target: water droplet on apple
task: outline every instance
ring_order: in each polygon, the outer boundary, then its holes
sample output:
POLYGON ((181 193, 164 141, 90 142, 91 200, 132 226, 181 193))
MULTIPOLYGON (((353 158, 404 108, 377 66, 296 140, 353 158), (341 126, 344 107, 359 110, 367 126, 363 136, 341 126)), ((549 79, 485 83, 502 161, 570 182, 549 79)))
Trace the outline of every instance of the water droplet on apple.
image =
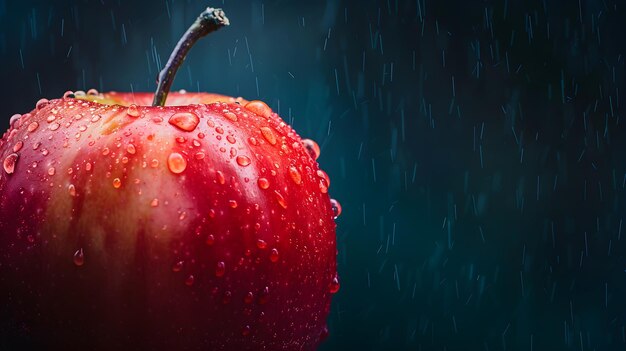
POLYGON ((322 178, 319 182, 319 188, 321 193, 326 194, 328 192, 328 188, 325 184, 325 182, 322 178))
POLYGON ((14 152, 18 152, 21 148, 22 150, 23 145, 23 141, 19 140, 21 141, 19 141, 14 145, 13 150, 14 152))
POLYGON ((226 138, 229 143, 233 144, 237 141, 236 140, 232 135, 228 135, 226 138))
POLYGON ((131 117, 135 118, 140 116, 140 112, 138 106, 134 104, 132 104, 128 106, 127 111, 127 115, 131 117))
POLYGON ((53 176, 54 175, 56 171, 54 167, 50 167, 48 170, 48 174, 51 176, 53 176))
POLYGON ((87 91, 87 95, 89 95, 94 96, 99 94, 98 90, 97 90, 93 88, 87 91))
POLYGON ((288 170, 289 170, 289 174, 294 183, 299 185, 302 181, 301 175, 295 166, 290 166, 288 170))
POLYGON ((150 163, 150 166, 153 168, 157 168, 159 164, 159 161, 156 159, 152 159, 150 163))
POLYGON ((258 145, 258 141, 255 139, 257 138, 251 137, 247 140, 249 140, 250 144, 255 146, 258 145))
POLYGON ((259 188, 264 189, 268 189, 270 185, 270 183, 266 178, 262 177, 258 179, 258 184, 259 188))
POLYGON ((264 240, 260 239, 258 239, 257 242, 257 246, 259 249, 263 249, 267 248, 267 244, 264 240))
POLYGON ((197 126, 200 120, 198 116, 191 112, 181 112, 173 114, 169 119, 168 122, 172 125, 180 129, 181 130, 189 132, 194 130, 197 126))
POLYGON ((79 267, 84 265, 84 253, 82 248, 81 248, 76 251, 75 252, 73 256, 73 262, 75 265, 75 266, 79 267))
POLYGON ((340 216, 342 212, 342 208, 339 202, 335 199, 331 199, 330 202, 331 206, 334 216, 335 219, 339 217, 340 216))
POLYGON ((56 131, 58 128, 59 130, 60 124, 55 122, 51 124, 50 124, 48 128, 48 129, 52 131, 56 131))
POLYGON ((48 99, 43 98, 39 100, 38 100, 36 104, 36 109, 39 110, 43 109, 44 107, 48 105, 49 101, 48 99))
POLYGON ((214 244, 215 239, 214 235, 210 234, 207 237, 206 241, 204 242, 209 246, 210 246, 214 244))
POLYGON ((216 277, 220 277, 224 276, 226 268, 225 267, 225 263, 222 261, 221 261, 217 263, 215 271, 215 275, 216 277))
POLYGON ((205 158, 205 153, 203 152, 198 152, 194 155, 197 160, 201 160, 205 158))
POLYGON ((171 172, 175 174, 179 174, 183 172, 186 168, 187 166, 187 162, 181 154, 177 153, 171 153, 168 158, 167 163, 168 161, 168 167, 171 172))
POLYGON ((15 153, 8 155, 4 160, 3 165, 4 169, 7 174, 13 174, 15 170, 15 166, 17 162, 19 156, 15 153))
POLYGON ((247 325, 242 328, 242 334, 243 336, 247 336, 249 335, 251 331, 251 327, 248 325, 247 325))
POLYGON ((260 304, 266 304, 269 298, 269 288, 266 286, 259 292, 258 297, 258 303, 260 304))
POLYGON ((276 190, 274 191, 277 201, 282 208, 286 209, 287 207, 287 203, 284 197, 276 190))
POLYGON ((215 129, 217 133, 222 134, 224 133, 224 131, 222 127, 218 126, 215 129))
POLYGON ((261 127, 260 129, 263 136, 271 145, 275 145, 276 143, 276 138, 273 132, 270 128, 266 127, 261 127))
POLYGON ((254 300, 254 294, 252 292, 248 292, 244 297, 244 303, 249 304, 253 302, 254 300))
POLYGON ((225 184, 225 177, 223 173, 223 172, 219 171, 216 171, 216 178, 218 183, 222 185, 225 184))
POLYGON ((329 334, 329 330, 328 330, 327 326, 324 326, 320 334, 320 341, 322 341, 328 338, 329 334))
POLYGON ((238 204, 236 200, 229 200, 228 202, 230 207, 234 209, 235 208, 237 208, 238 204))
POLYGON ((182 270, 184 263, 184 261, 180 260, 182 261, 176 261, 172 267, 172 271, 175 272, 180 272, 182 270))
POLYGON ((29 132, 34 132, 39 127, 39 123, 35 121, 33 122, 32 122, 28 125, 27 130, 29 132))
POLYGON ((121 183, 122 184, 120 179, 119 178, 115 178, 113 181, 113 187, 116 188, 116 189, 121 187, 121 183))
POLYGON ((73 91, 68 91, 70 90, 66 91, 63 95, 63 98, 67 99, 68 98, 75 98, 75 95, 73 91))
POLYGON ((186 278, 185 283, 185 285, 190 286, 192 286, 194 284, 195 280, 194 276, 191 274, 186 278))
POLYGON ((265 117, 267 118, 271 116, 272 111, 270 107, 265 103, 263 101, 257 100, 253 100, 255 101, 251 101, 245 105, 245 108, 254 113, 260 116, 265 117))
POLYGON ((222 303, 224 304, 229 304, 232 298, 232 293, 229 291, 225 291, 222 298, 222 303))
POLYGON ((338 292, 340 288, 340 284, 337 275, 335 275, 331 281, 329 285, 329 290, 331 294, 334 294, 338 292))
POLYGON ((245 167, 249 165, 251 161, 249 157, 245 156, 237 156, 236 161, 240 166, 245 167))
POLYGON ((224 115, 226 118, 234 122, 236 122, 238 119, 236 115, 234 113, 230 112, 225 112, 224 115))
POLYGON ((96 122, 100 120, 101 116, 99 115, 94 115, 91 120, 91 122, 95 123, 96 122))
POLYGON ((135 154, 136 152, 136 148, 132 143, 128 145, 127 146, 126 151, 130 154, 135 154))
POLYGON ((76 195, 76 189, 74 185, 72 184, 71 183, 68 187, 68 191, 70 195, 70 196, 75 197, 76 195))
POLYGON ((279 258, 279 254, 277 249, 275 248, 273 248, 270 253, 269 257, 271 262, 275 263, 278 262, 279 258))
POLYGON ((302 144, 305 148, 312 159, 316 160, 319 158, 321 152, 318 144, 314 141, 310 139, 302 139, 302 144))

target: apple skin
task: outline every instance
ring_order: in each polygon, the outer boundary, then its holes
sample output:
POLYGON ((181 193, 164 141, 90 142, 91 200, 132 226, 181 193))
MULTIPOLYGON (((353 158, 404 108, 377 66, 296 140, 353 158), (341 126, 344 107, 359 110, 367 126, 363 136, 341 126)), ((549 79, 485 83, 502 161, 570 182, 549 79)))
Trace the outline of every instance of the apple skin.
POLYGON ((211 94, 171 93, 166 107, 151 107, 152 93, 110 93, 74 98, 42 100, 32 112, 12 119, 12 127, 0 140, 0 211, 0 341, 7 347, 76 350, 314 350, 327 333, 326 322, 332 294, 338 289, 336 266, 336 226, 328 192, 328 180, 295 131, 263 103, 211 94))

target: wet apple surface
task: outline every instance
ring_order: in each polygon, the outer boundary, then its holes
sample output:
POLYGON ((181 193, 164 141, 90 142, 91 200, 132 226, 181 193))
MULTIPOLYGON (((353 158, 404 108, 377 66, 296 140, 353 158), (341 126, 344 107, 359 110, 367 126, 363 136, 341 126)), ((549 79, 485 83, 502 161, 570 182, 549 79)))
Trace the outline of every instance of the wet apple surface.
POLYGON ((147 106, 153 94, 92 93, 39 101, 34 111, 16 117, 0 142, 3 170, 0 176, 0 265, 3 321, 15 343, 43 347, 57 346, 93 349, 117 349, 134 345, 143 349, 314 349, 325 334, 331 295, 337 291, 335 221, 341 207, 328 197, 329 178, 315 162, 320 150, 313 141, 304 140, 264 103, 210 94, 171 93, 166 107, 147 106))

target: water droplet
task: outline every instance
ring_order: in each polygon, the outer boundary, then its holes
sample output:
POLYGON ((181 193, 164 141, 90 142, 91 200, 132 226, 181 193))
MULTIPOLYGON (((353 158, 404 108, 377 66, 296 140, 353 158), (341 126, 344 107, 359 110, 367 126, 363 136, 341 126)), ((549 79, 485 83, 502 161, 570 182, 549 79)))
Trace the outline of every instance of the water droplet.
POLYGON ((225 291, 223 296, 222 299, 222 303, 224 304, 229 304, 232 298, 232 293, 229 291, 225 291))
POLYGON ((331 281, 329 285, 329 290, 331 294, 334 294, 338 292, 340 288, 340 284, 337 275, 335 275, 331 281))
POLYGON ((260 239, 258 239, 257 242, 257 246, 259 249, 263 249, 267 248, 267 244, 264 240, 260 239))
POLYGON ((215 129, 217 133, 222 134, 224 133, 224 131, 222 127, 218 126, 215 129))
POLYGON ((135 118, 140 116, 140 112, 138 106, 134 104, 132 104, 128 106, 127 111, 127 115, 131 117, 135 118))
POLYGON ((48 174, 51 176, 53 176, 55 173, 56 172, 54 167, 50 167, 48 170, 48 174))
POLYGON ((222 171, 216 171, 216 178, 218 183, 222 185, 225 184, 225 177, 222 171))
POLYGON ((195 155, 195 157, 197 160, 201 160, 205 158, 205 153, 203 152, 197 152, 195 155))
POLYGON ((230 207, 234 209, 235 208, 237 208, 238 204, 236 200, 229 200, 228 202, 230 207))
POLYGON ((269 288, 266 286, 259 292, 258 297, 258 303, 260 304, 266 304, 269 298, 269 288))
POLYGON ((152 159, 150 163, 150 166, 153 168, 157 168, 159 164, 159 161, 156 159, 152 159))
POLYGON ((154 198, 151 202, 151 204, 150 202, 151 207, 157 207, 159 203, 159 200, 156 198, 154 198))
POLYGON ((49 125, 48 129, 52 131, 56 131, 58 128, 59 130, 60 124, 55 122, 50 125, 49 125))
POLYGON ((321 193, 326 194, 328 192, 328 188, 325 184, 325 182, 322 178, 319 182, 319 188, 321 193))
POLYGON ((260 129, 263 136, 271 145, 275 145, 276 143, 276 138, 273 132, 270 128, 266 127, 261 127, 260 129))
POLYGON ((237 141, 236 140, 232 135, 228 135, 226 138, 229 143, 233 144, 237 141))
POLYGON ((23 141, 19 140, 21 141, 19 141, 14 145, 13 150, 14 152, 18 152, 21 148, 22 150, 23 145, 23 141))
POLYGON ((180 112, 176 113, 169 118, 168 122, 172 125, 180 129, 181 130, 189 132, 194 130, 197 126, 200 120, 198 116, 191 112, 180 112))
POLYGON ((113 181, 113 187, 116 188, 116 189, 121 187, 121 183, 122 184, 120 179, 119 178, 115 178, 113 181))
POLYGON ((258 184, 259 188, 264 189, 268 189, 270 185, 269 181, 266 178, 262 177, 258 179, 258 184))
POLYGON ((310 139, 304 139, 303 138, 302 143, 305 148, 312 159, 317 160, 319 157, 321 152, 318 144, 314 141, 310 139))
POLYGON ((242 328, 242 335, 244 336, 248 336, 250 334, 251 328, 249 325, 247 325, 242 328))
POLYGON ((91 120, 91 122, 95 123, 96 122, 100 120, 101 116, 99 115, 94 115, 91 120))
POLYGON ((8 155, 4 160, 3 165, 4 169, 7 174, 13 174, 15 170, 15 166, 17 162, 19 156, 15 153, 8 155))
POLYGON ((33 122, 32 122, 28 125, 27 130, 29 132, 34 132, 39 127, 39 123, 35 121, 33 122))
POLYGON ((68 91, 70 90, 66 91, 63 95, 63 98, 67 99, 68 98, 74 98, 75 96, 73 91, 68 91))
POLYGON ((277 249, 275 248, 273 248, 270 253, 269 257, 271 262, 275 263, 278 262, 279 258, 279 254, 277 249))
POLYGON ((271 116, 272 111, 270 107, 265 103, 262 101, 258 100, 254 100, 245 105, 245 108, 254 113, 260 116, 265 117, 267 118, 271 116))
POLYGON ((87 95, 91 95, 92 96, 97 95, 99 94, 98 90, 97 90, 93 88, 87 91, 87 95))
POLYGON ((28 234, 30 235, 27 235, 27 241, 30 243, 34 243, 35 239, 35 238, 32 234, 28 234))
POLYGON ((186 279, 185 281, 185 285, 190 286, 192 286, 194 284, 195 280, 194 276, 190 274, 186 279))
POLYGON ((249 304, 253 302, 254 300, 254 294, 252 292, 249 292, 245 295, 244 299, 244 303, 249 304))
POLYGON ((68 189, 70 196, 75 197, 76 195, 76 189, 74 185, 72 184, 71 183, 68 187, 68 189))
POLYGON ((329 334, 329 330, 328 330, 327 326, 324 326, 320 334, 320 341, 322 341, 328 338, 329 334))
POLYGON ((209 234, 206 239, 205 243, 209 246, 213 245, 215 240, 214 235, 210 234, 209 234))
POLYGON ((43 109, 44 107, 48 105, 49 101, 48 99, 43 98, 39 100, 38 100, 36 104, 36 109, 39 110, 43 109))
POLYGON ((337 200, 333 199, 331 199, 330 202, 331 206, 334 216, 335 219, 339 217, 340 216, 342 212, 342 208, 340 204, 337 200))
POLYGON ((73 256, 73 263, 78 267, 83 266, 84 262, 84 253, 82 248, 81 248, 76 251, 75 252, 73 256))
POLYGON ((225 267, 225 263, 222 261, 221 261, 217 263, 215 271, 215 275, 216 277, 220 277, 224 276, 226 268, 225 267))
POLYGON ((234 122, 236 122, 238 119, 236 115, 234 113, 230 112, 225 112, 224 115, 226 118, 234 122))
POLYGON ((184 261, 176 261, 172 267, 172 271, 175 272, 180 272, 182 270, 184 263, 184 261))
POLYGON ((236 161, 240 166, 245 167, 249 165, 251 161, 249 157, 245 156, 237 156, 236 161))
POLYGON ((136 149, 134 145, 133 144, 129 144, 126 149, 126 151, 130 154, 134 154, 136 153, 136 149))
POLYGON ((187 164, 187 162, 180 153, 171 153, 169 156, 167 161, 169 170, 173 173, 178 174, 182 173, 186 168, 187 164))
POLYGON ((258 145, 258 141, 255 139, 257 138, 251 137, 247 140, 249 140, 250 144, 255 146, 258 145))
POLYGON ((90 172, 92 169, 92 164, 89 162, 87 162, 85 166, 85 170, 88 172, 90 172))
POLYGON ((274 191, 278 204, 285 209, 287 208, 287 203, 284 197, 276 190, 275 189, 275 193, 274 191))
POLYGON ((290 166, 288 170, 289 170, 289 174, 294 183, 299 185, 302 181, 301 175, 295 166, 290 166))

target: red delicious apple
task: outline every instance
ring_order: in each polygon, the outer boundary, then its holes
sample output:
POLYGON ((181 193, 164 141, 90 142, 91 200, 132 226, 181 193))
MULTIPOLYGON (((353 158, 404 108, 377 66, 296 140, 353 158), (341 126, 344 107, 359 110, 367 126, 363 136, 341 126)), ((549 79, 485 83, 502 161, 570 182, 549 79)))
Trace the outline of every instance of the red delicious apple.
MULTIPOLYGON (((315 162, 320 150, 314 142, 303 139, 263 102, 212 94, 171 93, 166 106, 149 106, 152 99, 163 105, 169 86, 156 92, 162 101, 147 93, 66 93, 62 99, 40 100, 32 112, 12 117, 11 127, 0 140, 0 264, 0 348, 55 350, 313 350, 327 333, 326 322, 332 294, 337 291, 335 221, 341 207, 328 196, 329 178, 315 162)), ((175 73, 181 59, 168 69, 175 73)))

